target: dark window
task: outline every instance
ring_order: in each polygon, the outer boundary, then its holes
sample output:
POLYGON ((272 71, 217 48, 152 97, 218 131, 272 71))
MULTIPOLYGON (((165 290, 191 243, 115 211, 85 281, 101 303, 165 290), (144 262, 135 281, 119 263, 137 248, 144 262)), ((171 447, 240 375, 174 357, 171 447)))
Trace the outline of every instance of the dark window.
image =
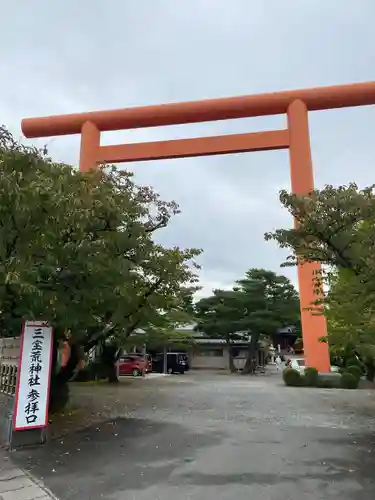
POLYGON ((202 348, 198 350, 197 354, 198 356, 209 357, 223 357, 224 353, 222 348, 202 348))

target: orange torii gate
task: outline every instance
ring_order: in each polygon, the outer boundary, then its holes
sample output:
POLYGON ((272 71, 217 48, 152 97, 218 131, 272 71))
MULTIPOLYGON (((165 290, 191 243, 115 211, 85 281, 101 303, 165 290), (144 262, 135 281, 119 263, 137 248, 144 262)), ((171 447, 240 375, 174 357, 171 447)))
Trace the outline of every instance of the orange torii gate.
MULTIPOLYGON (((308 120, 308 111, 313 111, 375 104, 375 82, 348 85, 324 87, 274 93, 139 107, 37 118, 22 119, 22 132, 29 138, 76 134, 81 134, 80 171, 86 171, 100 164, 202 156, 289 148, 292 192, 303 195, 310 192, 314 187, 308 120), (287 129, 254 133, 236 134, 199 138, 105 146, 100 146, 100 134, 104 131, 141 128, 281 114, 287 113, 287 129)), ((313 274, 321 267, 313 262, 298 266, 298 274, 304 347, 307 365, 315 367, 323 373, 331 370, 327 344, 320 343, 319 338, 326 335, 326 324, 324 316, 314 316, 308 309, 314 300, 313 274)))

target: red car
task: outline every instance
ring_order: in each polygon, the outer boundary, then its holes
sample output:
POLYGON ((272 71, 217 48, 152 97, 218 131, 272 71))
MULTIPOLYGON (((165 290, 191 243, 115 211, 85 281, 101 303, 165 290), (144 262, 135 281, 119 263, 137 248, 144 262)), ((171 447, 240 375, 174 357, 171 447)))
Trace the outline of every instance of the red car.
POLYGON ((152 371, 152 366, 151 361, 149 356, 144 357, 141 355, 128 355, 119 359, 119 375, 122 376, 126 375, 139 376, 144 373, 148 373, 152 371))

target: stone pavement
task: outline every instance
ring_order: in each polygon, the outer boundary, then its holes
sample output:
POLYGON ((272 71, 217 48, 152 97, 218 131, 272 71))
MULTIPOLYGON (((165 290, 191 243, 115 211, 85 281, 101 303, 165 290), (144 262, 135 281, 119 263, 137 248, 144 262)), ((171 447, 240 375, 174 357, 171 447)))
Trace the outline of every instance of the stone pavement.
POLYGON ((113 388, 106 386, 87 386, 72 388, 73 397, 96 413, 106 408, 109 420, 50 442, 40 448, 18 450, 11 455, 14 462, 43 481, 60 500, 223 500, 361 500, 375 500, 375 391, 360 390, 354 391, 322 389, 288 388, 283 385, 281 375, 253 377, 190 373, 185 375, 153 379, 146 383, 118 384, 113 388))
POLYGON ((14 465, 11 460, 8 453, 0 449, 0 500, 41 500, 56 499, 48 489, 30 475, 14 465))

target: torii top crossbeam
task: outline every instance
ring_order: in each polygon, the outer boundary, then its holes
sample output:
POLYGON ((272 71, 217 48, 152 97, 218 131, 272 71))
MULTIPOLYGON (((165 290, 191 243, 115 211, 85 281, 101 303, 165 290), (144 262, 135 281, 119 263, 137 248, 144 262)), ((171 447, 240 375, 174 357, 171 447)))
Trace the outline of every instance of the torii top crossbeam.
POLYGON ((102 111, 35 118, 29 118, 22 120, 22 131, 27 138, 76 134, 80 134, 84 123, 91 122, 96 125, 99 131, 106 131, 202 122, 250 117, 281 114, 286 113, 289 105, 296 100, 302 100, 309 111, 322 110, 375 104, 375 82, 345 85, 321 87, 315 88, 244 96, 148 106, 102 111))

